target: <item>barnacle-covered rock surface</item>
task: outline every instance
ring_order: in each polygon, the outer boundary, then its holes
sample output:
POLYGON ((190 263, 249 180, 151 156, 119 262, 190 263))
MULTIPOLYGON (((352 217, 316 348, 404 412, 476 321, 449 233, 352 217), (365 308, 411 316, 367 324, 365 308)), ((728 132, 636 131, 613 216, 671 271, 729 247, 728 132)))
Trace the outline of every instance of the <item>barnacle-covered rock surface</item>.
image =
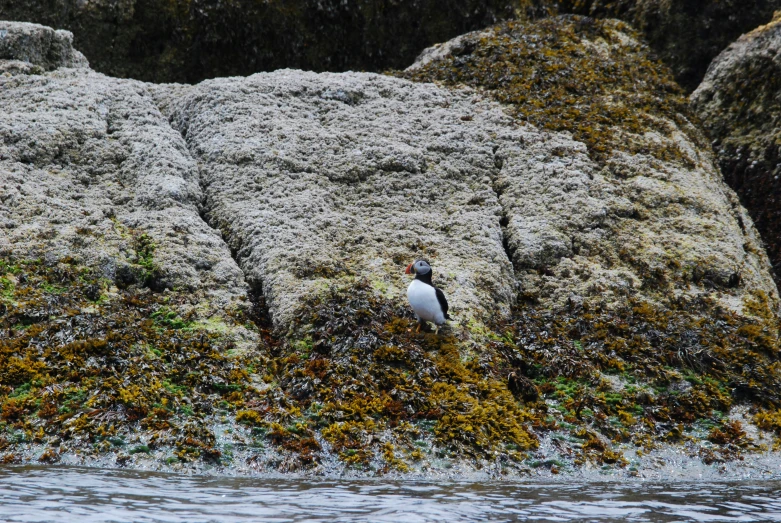
POLYGON ((397 77, 360 73, 324 74, 287 70, 186 85, 156 85, 105 77, 84 67, 49 70, 19 56, 0 78, 2 148, 0 152, 0 255, 0 448, 4 462, 34 461, 259 472, 461 474, 551 474, 592 470, 625 475, 671 473, 662 459, 672 456, 707 469, 747 453, 766 451, 779 430, 778 294, 751 220, 720 178, 705 140, 689 118, 685 97, 627 26, 618 22, 561 16, 534 23, 509 23, 439 46, 397 77), (404 295, 404 267, 419 256, 430 259, 455 319, 443 334, 418 333, 404 295))

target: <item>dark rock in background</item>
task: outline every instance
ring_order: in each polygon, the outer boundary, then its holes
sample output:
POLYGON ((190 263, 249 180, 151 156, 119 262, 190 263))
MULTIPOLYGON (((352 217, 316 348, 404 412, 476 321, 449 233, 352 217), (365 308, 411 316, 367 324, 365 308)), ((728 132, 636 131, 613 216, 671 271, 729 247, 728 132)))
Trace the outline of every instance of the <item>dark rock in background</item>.
POLYGON ((781 161, 781 11, 772 22, 743 36, 722 53, 712 64, 703 82, 692 95, 692 102, 704 124, 707 132, 712 136, 725 180, 740 196, 742 203, 746 206, 762 236, 774 268, 777 283, 781 274, 781 161))
POLYGON ((676 80, 689 92, 696 88, 713 58, 743 33, 769 21, 775 9, 781 9, 781 0, 687 0, 681 1, 653 0, 559 0, 555 3, 560 11, 602 18, 617 18, 630 23, 643 34, 646 40, 662 61, 670 67, 676 80))
POLYGON ((572 13, 601 18, 619 18, 637 27, 659 57, 672 68, 675 79, 690 92, 697 86, 711 60, 741 34, 769 20, 774 10, 781 8, 781 0, 689 0, 681 2, 654 0, 452 0, 393 2, 370 1, 298 0, 261 2, 250 0, 121 0, 0 0, 0 19, 36 22, 73 31, 75 47, 85 53, 94 69, 110 75, 159 82, 195 82, 212 77, 242 75, 285 68, 321 71, 377 71, 408 66, 425 47, 507 19, 537 18, 552 13, 572 13))
POLYGON ((370 70, 407 67, 426 46, 527 12, 528 0, 449 0, 404 2, 317 0, 270 1, 234 0, 223 2, 216 0, 94 0, 87 2, 76 0, 0 0, 0 19, 35 22, 73 31, 75 47, 83 51, 95 70, 114 76, 161 82, 193 82, 212 77, 242 75, 288 67, 319 71, 370 70))

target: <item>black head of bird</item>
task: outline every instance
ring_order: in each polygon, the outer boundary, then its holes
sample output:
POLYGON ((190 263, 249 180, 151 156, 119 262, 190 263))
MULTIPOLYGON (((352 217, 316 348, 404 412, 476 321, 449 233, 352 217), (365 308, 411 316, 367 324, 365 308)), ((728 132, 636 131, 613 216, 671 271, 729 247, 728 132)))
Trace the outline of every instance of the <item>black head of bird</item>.
POLYGON ((416 279, 421 279, 431 281, 431 277, 433 272, 430 264, 425 260, 420 259, 407 266, 405 274, 412 274, 416 276, 416 279))

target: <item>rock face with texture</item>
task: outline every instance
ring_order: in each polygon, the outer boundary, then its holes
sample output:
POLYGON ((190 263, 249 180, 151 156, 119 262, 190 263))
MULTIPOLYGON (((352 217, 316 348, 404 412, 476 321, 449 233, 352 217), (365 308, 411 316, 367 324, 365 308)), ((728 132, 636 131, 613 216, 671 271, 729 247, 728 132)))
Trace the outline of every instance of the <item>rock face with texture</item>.
MULTIPOLYGON (((198 158, 207 198, 206 208, 212 223, 221 229, 250 281, 264 290, 274 320, 286 324, 303 297, 344 278, 370 282, 393 296, 400 295, 405 283, 401 268, 418 257, 429 257, 441 285, 452 298, 454 314, 464 320, 507 315, 518 290, 552 309, 596 295, 615 306, 629 295, 656 293, 645 280, 659 277, 667 290, 694 297, 716 286, 724 306, 742 313, 745 290, 762 290, 777 304, 777 295, 755 232, 732 192, 721 182, 711 154, 702 148, 703 139, 683 115, 648 114, 645 119, 657 118, 653 128, 618 129, 613 140, 628 144, 590 159, 588 147, 568 136, 517 124, 500 109, 469 90, 454 91, 367 74, 320 75, 282 70, 245 79, 220 79, 173 91, 175 100, 166 96, 165 86, 158 89, 161 103, 198 158), (665 162, 666 147, 680 153, 665 162)), ((605 23, 602 36, 613 45, 580 43, 595 59, 614 63, 625 49, 640 47, 620 25, 605 23)), ((493 37, 521 38, 504 28, 460 38, 458 46, 471 49, 493 37)), ((582 22, 561 17, 559 28, 582 22)), ((437 61, 426 62, 431 71, 437 61)))
MULTIPOLYGON (((2 431, 0 450, 5 450, 14 433, 18 445, 2 455, 5 462, 28 461, 56 462, 63 455, 100 441, 109 433, 123 443, 160 452, 192 452, 205 458, 219 455, 208 417, 226 394, 247 381, 247 371, 235 375, 239 354, 255 349, 257 330, 245 327, 244 312, 249 309, 246 284, 225 243, 198 215, 202 196, 196 164, 180 136, 163 117, 143 83, 108 78, 89 69, 70 46, 70 34, 30 24, 2 23, 0 74, 0 385, 2 431), (152 437, 137 425, 155 425, 167 433, 152 437)), ((125 450, 104 452, 107 465, 122 465, 132 458, 125 450)))
POLYGON ((559 16, 537 23, 500 25, 440 47, 400 77, 361 73, 323 74, 288 70, 207 81, 197 85, 154 85, 105 77, 84 67, 49 70, 16 54, 0 65, 0 372, 0 447, 3 462, 58 461, 197 470, 208 465, 244 472, 295 471, 378 474, 391 472, 525 474, 545 463, 623 468, 660 441, 683 445, 709 462, 733 457, 763 440, 748 436, 742 421, 781 434, 781 363, 778 359, 778 295, 751 221, 719 176, 707 144, 686 115, 686 99, 625 23, 559 16), (439 334, 418 333, 405 296, 404 266, 420 256, 432 261, 435 283, 446 291, 455 320, 439 334), (726 415, 739 400, 752 404, 757 416, 726 415))
POLYGON ((781 10, 772 22, 741 37, 713 61, 703 82, 691 96, 692 103, 712 139, 726 181, 738 194, 754 220, 767 247, 777 280, 781 274, 781 161, 781 10))
POLYGON ((569 131, 584 143, 569 141, 561 133, 537 133, 538 138, 515 139, 500 152, 502 165, 495 184, 506 221, 505 239, 524 292, 549 307, 559 307, 564 300, 599 295, 614 302, 636 294, 652 296, 658 292, 697 295, 715 286, 724 305, 740 313, 744 293, 758 289, 777 300, 759 238, 733 193, 724 185, 703 136, 688 119, 685 100, 647 55, 630 28, 620 23, 564 16, 534 23, 510 23, 464 36, 427 51, 403 75, 422 81, 438 80, 481 87, 501 102, 518 118, 555 131, 569 131), (538 141, 550 144, 546 152, 529 147, 538 141))
POLYGON ((492 186, 501 172, 501 158, 509 144, 523 140, 524 135, 496 105, 483 101, 470 92, 458 93, 372 74, 315 74, 289 70, 243 78, 207 81, 179 95, 167 110, 199 160, 206 190, 208 216, 224 233, 250 281, 263 288, 276 323, 287 324, 304 297, 336 281, 367 281, 396 300, 408 282, 403 268, 419 256, 430 259, 439 283, 448 291, 456 318, 485 320, 496 312, 508 316, 516 291, 511 266, 503 248, 502 209, 492 186))
MULTIPOLYGON (((158 86, 154 96, 198 162, 205 193, 205 218, 221 231, 252 286, 263 291, 272 321, 289 340, 269 354, 277 385, 246 416, 285 417, 290 402, 317 417, 294 428, 275 427, 276 444, 297 453, 297 467, 307 467, 333 452, 339 461, 371 468, 396 467, 398 456, 415 455, 407 427, 434 447, 483 460, 492 452, 527 451, 550 459, 543 434, 518 420, 562 431, 546 400, 562 408, 560 421, 577 427, 570 436, 589 439, 590 444, 552 451, 604 464, 625 461, 603 438, 655 438, 660 423, 681 424, 694 434, 697 419, 710 419, 745 397, 764 410, 778 405, 777 291, 758 237, 734 193, 723 183, 706 140, 689 118, 686 98, 625 23, 566 16, 533 23, 508 23, 465 36, 425 53, 422 60, 401 75, 418 82, 369 74, 316 74, 288 70, 204 82, 196 86, 158 86), (404 299, 404 266, 420 256, 432 261, 436 283, 448 295, 455 319, 447 335, 416 338, 404 299), (418 424, 436 418, 430 432, 418 424), (615 433, 614 417, 627 425, 615 433)), ((273 467, 270 456, 258 454, 255 468, 273 467)))
MULTIPOLYGON (((204 225, 197 212, 201 197, 197 167, 179 135, 166 123, 143 84, 107 78, 84 67, 75 69, 60 69, 48 74, 10 74, 0 78, 0 104, 3 116, 0 126, 0 164, 2 172, 2 194, 0 247, 5 255, 48 258, 52 263, 67 257, 89 266, 99 266, 105 277, 129 286, 148 276, 150 285, 159 288, 183 288, 222 295, 228 301, 245 293, 242 275, 216 232, 204 225), (156 267, 153 275, 142 275, 144 268, 139 266, 138 240, 144 234, 155 245, 156 267)), ((38 42, 47 42, 52 36, 63 39, 61 45, 70 44, 63 34, 29 24, 5 24, 6 40, 31 43, 19 49, 33 49, 11 57, 29 60, 33 66, 72 65, 66 58, 80 53, 63 51, 59 58, 50 51, 41 51, 38 42)))

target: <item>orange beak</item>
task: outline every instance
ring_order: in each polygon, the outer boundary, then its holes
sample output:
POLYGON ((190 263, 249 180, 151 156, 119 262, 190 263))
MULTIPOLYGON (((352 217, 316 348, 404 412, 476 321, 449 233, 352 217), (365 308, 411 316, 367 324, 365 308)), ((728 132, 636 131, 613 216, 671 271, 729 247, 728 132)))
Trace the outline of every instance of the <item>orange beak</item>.
POLYGON ((405 274, 412 274, 412 264, 410 264, 406 267, 405 274))

